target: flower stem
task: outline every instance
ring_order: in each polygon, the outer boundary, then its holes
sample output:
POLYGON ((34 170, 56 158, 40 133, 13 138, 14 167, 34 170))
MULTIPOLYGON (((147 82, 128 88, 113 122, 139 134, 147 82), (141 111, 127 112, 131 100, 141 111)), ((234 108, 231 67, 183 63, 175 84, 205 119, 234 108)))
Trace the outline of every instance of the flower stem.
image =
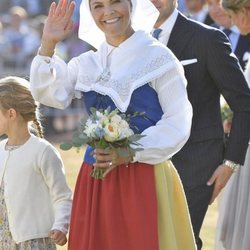
POLYGON ((105 171, 105 170, 101 168, 97 168, 95 166, 91 172, 90 176, 96 179, 103 179, 103 175, 105 171))

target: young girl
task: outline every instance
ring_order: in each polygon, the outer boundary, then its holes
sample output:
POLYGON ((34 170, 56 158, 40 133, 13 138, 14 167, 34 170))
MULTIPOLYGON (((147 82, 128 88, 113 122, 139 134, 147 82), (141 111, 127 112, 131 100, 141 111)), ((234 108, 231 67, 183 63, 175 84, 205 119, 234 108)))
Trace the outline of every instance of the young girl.
POLYGON ((64 245, 67 241, 66 236, 69 222, 71 206, 71 191, 67 185, 63 169, 63 164, 58 152, 51 144, 42 138, 43 134, 41 125, 37 117, 37 106, 30 92, 27 81, 18 77, 8 77, 0 80, 0 136, 4 134, 7 135, 7 139, 0 141, 0 249, 6 249, 10 250, 15 249, 32 249, 37 250, 52 249, 56 249, 55 244, 64 245), (39 138, 30 133, 29 128, 29 122, 33 122, 36 127, 39 138))

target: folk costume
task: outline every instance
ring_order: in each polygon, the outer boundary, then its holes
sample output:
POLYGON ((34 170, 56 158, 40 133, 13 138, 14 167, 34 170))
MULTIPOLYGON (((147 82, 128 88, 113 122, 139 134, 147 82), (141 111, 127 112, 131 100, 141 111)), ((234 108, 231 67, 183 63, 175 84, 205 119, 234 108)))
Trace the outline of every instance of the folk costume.
MULTIPOLYGON (((116 108, 127 114, 132 114, 136 112, 145 112, 146 119, 140 116, 131 119, 130 125, 134 132, 145 135, 140 141, 144 150, 136 153, 132 163, 116 167, 102 180, 97 180, 89 176, 95 161, 92 155, 93 148, 88 145, 78 178, 74 195, 70 231, 69 250, 159 250, 195 249, 193 234, 183 189, 177 173, 169 159, 183 146, 189 137, 192 114, 192 108, 187 98, 186 87, 186 82, 181 64, 170 51, 138 26, 134 25, 136 32, 117 47, 112 46, 103 40, 99 48, 96 52, 91 51, 74 58, 66 65, 62 60, 55 56, 50 58, 37 55, 32 64, 31 73, 32 92, 35 98, 44 104, 59 108, 63 108, 69 105, 74 96, 82 98, 87 111, 93 106, 97 109, 116 108)), ((145 9, 143 3, 147 6, 149 16, 144 16, 141 26, 144 30, 143 20, 150 19, 145 22, 148 31, 152 29, 157 17, 157 12, 149 0, 140 0, 138 5, 132 0, 134 13, 133 17, 137 16, 137 9, 143 13, 145 9)), ((82 6, 81 18, 82 25, 86 24, 83 17, 88 17, 84 11, 89 10, 88 1, 83 1, 82 6)), ((85 32, 86 41, 90 43, 88 36, 85 32)), ((79 36, 84 38, 83 33, 79 36)))

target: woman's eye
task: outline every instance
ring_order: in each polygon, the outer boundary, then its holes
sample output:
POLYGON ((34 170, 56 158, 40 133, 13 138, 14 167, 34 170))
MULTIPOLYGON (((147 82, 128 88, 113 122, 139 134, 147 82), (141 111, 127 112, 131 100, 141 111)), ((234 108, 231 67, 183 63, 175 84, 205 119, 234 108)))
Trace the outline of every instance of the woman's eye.
POLYGON ((101 5, 94 5, 94 7, 92 8, 97 9, 102 7, 102 5, 101 5))

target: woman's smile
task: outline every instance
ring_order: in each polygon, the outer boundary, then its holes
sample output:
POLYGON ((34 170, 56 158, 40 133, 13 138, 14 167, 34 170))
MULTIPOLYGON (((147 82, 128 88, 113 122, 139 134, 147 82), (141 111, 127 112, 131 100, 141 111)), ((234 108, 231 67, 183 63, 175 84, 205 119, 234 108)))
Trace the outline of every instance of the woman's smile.
POLYGON ((121 19, 118 17, 110 19, 104 21, 104 23, 108 24, 112 24, 116 23, 121 19))

